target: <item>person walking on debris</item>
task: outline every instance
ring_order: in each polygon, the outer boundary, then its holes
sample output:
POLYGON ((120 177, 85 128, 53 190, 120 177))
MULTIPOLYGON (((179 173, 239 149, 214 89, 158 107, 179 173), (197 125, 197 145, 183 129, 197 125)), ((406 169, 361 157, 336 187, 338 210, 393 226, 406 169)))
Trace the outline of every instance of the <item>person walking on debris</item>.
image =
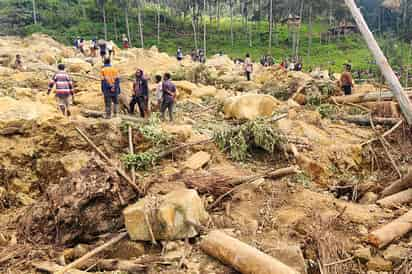
POLYGON ((90 47, 90 52, 91 57, 96 57, 97 55, 98 46, 97 43, 97 39, 95 38, 93 39, 92 39, 90 47))
POLYGON ((183 60, 183 53, 181 48, 179 47, 176 54, 176 57, 179 62, 183 60))
POLYGON ((157 102, 157 107, 158 107, 160 111, 160 108, 162 103, 163 95, 163 90, 162 77, 160 75, 156 75, 155 78, 156 85, 156 89, 155 94, 157 102))
POLYGON ((100 49, 100 56, 101 56, 103 60, 105 60, 107 52, 107 46, 106 41, 102 40, 101 41, 100 39, 98 44, 100 49))
POLYGON ((249 53, 247 53, 246 56, 244 63, 244 69, 247 81, 250 81, 251 79, 251 75, 253 71, 253 64, 249 53))
POLYGON ((132 114, 134 113, 135 105, 137 104, 142 118, 148 117, 149 113, 148 110, 149 96, 148 81, 144 76, 143 70, 139 69, 138 69, 135 74, 136 78, 134 83, 133 84, 133 94, 132 99, 130 103, 130 106, 129 113, 132 114))
POLYGON ((74 94, 73 91, 73 85, 69 75, 65 72, 65 68, 64 64, 58 64, 58 71, 52 78, 48 86, 48 90, 47 94, 50 94, 55 85, 55 91, 58 107, 65 116, 70 116, 71 114, 69 108, 70 102, 70 98, 73 98, 74 94))
POLYGON ((190 55, 191 55, 191 58, 193 62, 197 62, 198 58, 198 55, 196 49, 193 48, 190 55))
POLYGON ((128 49, 129 47, 129 41, 126 35, 124 34, 123 33, 122 38, 123 49, 128 49))
POLYGON ((205 53, 203 49, 200 49, 199 52, 198 56, 199 56, 198 58, 200 63, 205 63, 206 61, 205 53))
POLYGON ((106 58, 104 61, 104 66, 100 72, 101 78, 101 89, 104 96, 105 105, 106 119, 110 119, 112 110, 112 102, 113 104, 113 108, 114 116, 116 117, 118 113, 119 109, 119 101, 118 97, 121 92, 120 85, 120 79, 118 71, 116 68, 112 67, 110 59, 106 58))
POLYGON ((80 51, 84 56, 85 52, 85 42, 83 38, 81 38, 79 42, 79 45, 78 46, 80 51))
POLYGON ((114 46, 114 44, 112 40, 108 42, 107 45, 107 49, 109 54, 109 58, 110 58, 115 55, 114 46))
POLYGON ((165 73, 163 77, 162 90, 163 95, 162 100, 160 111, 162 120, 165 120, 165 111, 168 110, 170 121, 173 121, 173 109, 175 101, 176 95, 176 87, 171 81, 171 77, 170 73, 165 73))
POLYGON ((351 66, 349 65, 345 65, 345 70, 342 74, 340 80, 341 87, 344 92, 345 95, 351 95, 352 93, 353 84, 353 80, 350 70, 351 72, 351 66))

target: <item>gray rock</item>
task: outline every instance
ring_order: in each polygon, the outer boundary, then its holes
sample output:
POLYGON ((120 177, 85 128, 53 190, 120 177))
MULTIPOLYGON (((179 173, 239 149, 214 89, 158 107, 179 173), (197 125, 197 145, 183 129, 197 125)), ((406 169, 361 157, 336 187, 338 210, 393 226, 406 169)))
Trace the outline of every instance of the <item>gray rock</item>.
POLYGON ((358 249, 353 252, 353 256, 358 259, 362 262, 365 263, 369 261, 372 257, 371 250, 369 247, 365 247, 365 248, 358 249))
POLYGON ((379 257, 373 257, 368 261, 367 266, 368 270, 375 271, 379 271, 377 272, 384 271, 392 271, 393 268, 392 263, 393 262, 383 259, 385 258, 379 257))
POLYGON ((407 248, 397 245, 391 245, 384 251, 383 255, 385 259, 391 261, 394 265, 398 265, 404 261, 404 259, 411 255, 412 255, 412 251, 411 251, 407 248))

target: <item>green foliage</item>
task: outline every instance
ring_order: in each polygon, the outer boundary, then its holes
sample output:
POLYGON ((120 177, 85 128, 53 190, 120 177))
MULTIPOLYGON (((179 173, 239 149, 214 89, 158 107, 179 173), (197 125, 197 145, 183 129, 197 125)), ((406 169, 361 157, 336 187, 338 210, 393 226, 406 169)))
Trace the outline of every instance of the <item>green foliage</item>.
POLYGON ((127 154, 123 155, 121 159, 124 165, 128 167, 129 168, 133 168, 140 170, 147 170, 155 165, 156 162, 158 158, 158 154, 156 151, 150 150, 148 151, 135 154, 127 154))
POLYGON ((258 119, 254 121, 249 121, 239 126, 233 127, 227 127, 214 131, 214 139, 221 150, 226 151, 230 154, 231 158, 237 161, 244 161, 251 155, 253 148, 260 148, 273 155, 275 153, 283 150, 283 145, 286 141, 285 137, 274 127, 270 123, 266 122, 262 119, 258 119))
POLYGON ((331 118, 335 117, 338 111, 338 109, 336 105, 328 104, 321 104, 317 109, 317 110, 320 114, 322 118, 331 118))

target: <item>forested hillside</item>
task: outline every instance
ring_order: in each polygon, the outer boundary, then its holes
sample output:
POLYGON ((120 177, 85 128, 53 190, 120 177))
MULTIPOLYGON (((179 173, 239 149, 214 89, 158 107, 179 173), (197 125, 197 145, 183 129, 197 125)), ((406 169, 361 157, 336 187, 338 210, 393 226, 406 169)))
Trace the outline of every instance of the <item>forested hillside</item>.
MULTIPOLYGON (((206 48, 208 56, 222 51, 232 57, 243 57, 246 52, 250 52, 253 58, 258 59, 262 54, 270 53, 277 59, 298 56, 302 58, 307 66, 318 65, 339 70, 344 62, 350 61, 359 69, 374 68, 373 61, 362 40, 358 34, 341 35, 328 31, 341 25, 351 25, 352 19, 342 1, 326 0, 312 1, 260 0, 152 0, 5 0, 0 2, 0 34, 26 35, 35 32, 46 33, 67 44, 79 35, 87 39, 98 37, 120 42, 121 34, 126 34, 134 46, 149 47, 156 45, 160 50, 173 54, 179 45, 187 52, 194 48, 206 48), (286 19, 290 16, 302 18, 300 26, 292 27, 286 19)), ((397 1, 389 1, 361 0, 359 4, 364 15, 392 64, 399 69, 410 56, 409 38, 411 21, 409 15, 412 11, 409 1, 401 1, 400 6, 397 1)))

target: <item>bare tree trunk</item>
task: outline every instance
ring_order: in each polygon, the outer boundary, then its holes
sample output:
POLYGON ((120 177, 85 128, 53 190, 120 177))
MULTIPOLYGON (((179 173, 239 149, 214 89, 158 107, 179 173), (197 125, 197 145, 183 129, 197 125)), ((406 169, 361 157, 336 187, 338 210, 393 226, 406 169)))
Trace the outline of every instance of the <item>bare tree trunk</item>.
POLYGON ((125 19, 126 30, 128 41, 129 39, 130 47, 131 45, 131 38, 130 31, 129 18, 128 7, 128 3, 126 3, 124 7, 125 19))
POLYGON ((36 4, 35 0, 32 0, 33 14, 33 18, 34 24, 37 24, 37 17, 36 4))
MULTIPOLYGON (((294 52, 295 59, 299 56, 299 52, 300 38, 301 26, 300 24, 297 30, 297 33, 295 53, 294 52)), ((304 0, 301 0, 300 12, 299 17, 300 15, 300 20, 302 20, 304 4, 304 0)))
POLYGON ((195 15, 196 6, 195 8, 195 4, 194 2, 193 10, 192 19, 192 23, 194 39, 194 44, 196 49, 198 49, 197 32, 195 19, 196 13, 195 15))
POLYGON ((312 40, 313 32, 312 15, 313 8, 312 6, 312 2, 310 2, 309 13, 309 22, 308 26, 309 30, 308 29, 309 34, 308 43, 308 50, 307 54, 308 58, 308 62, 310 65, 311 61, 311 54, 312 40))
POLYGON ((220 30, 220 21, 221 11, 221 7, 220 0, 217 0, 216 4, 217 2, 217 31, 219 34, 220 30))
POLYGON ((231 39, 231 43, 233 49, 234 46, 234 38, 233 21, 233 0, 230 0, 230 25, 231 39))
POLYGON ((108 38, 107 30, 107 26, 106 15, 105 7, 103 4, 102 9, 102 13, 104 25, 104 32, 105 40, 109 39, 108 38))
POLYGON ((144 48, 144 38, 143 31, 143 27, 142 23, 143 24, 141 16, 141 5, 139 5, 138 10, 138 16, 139 32, 140 36, 141 48, 144 48))
POLYGON ((204 25, 203 28, 204 26, 203 40, 203 42, 204 54, 206 58, 207 46, 207 27, 206 23, 207 25, 206 18, 206 0, 203 1, 204 9, 204 17, 203 21, 204 25))
POLYGON ((270 18, 269 21, 269 50, 273 49, 272 48, 272 40, 273 24, 273 0, 270 0, 269 17, 270 18))
POLYGON ((115 41, 117 41, 119 37, 118 35, 117 22, 117 17, 118 16, 114 15, 114 27, 115 37, 115 41))
POLYGON ((157 43, 159 47, 160 44, 160 18, 161 20, 160 13, 160 0, 158 0, 157 15, 157 43))

